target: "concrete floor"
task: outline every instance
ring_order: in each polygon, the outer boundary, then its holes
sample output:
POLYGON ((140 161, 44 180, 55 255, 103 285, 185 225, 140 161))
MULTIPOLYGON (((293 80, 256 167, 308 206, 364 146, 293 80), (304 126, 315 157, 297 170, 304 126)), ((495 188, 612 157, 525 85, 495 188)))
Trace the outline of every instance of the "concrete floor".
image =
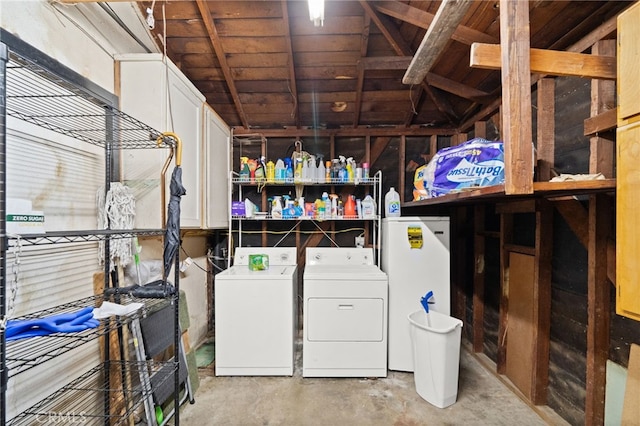
POLYGON ((459 386, 457 402, 448 408, 440 409, 423 400, 415 391, 413 373, 389 372, 388 377, 379 379, 341 378, 302 378, 300 354, 293 377, 214 377, 212 366, 199 370, 200 386, 195 395, 196 405, 186 404, 181 411, 180 423, 184 425, 310 425, 382 425, 406 426, 421 425, 542 425, 547 424, 540 415, 518 397, 463 347, 461 353, 459 386))

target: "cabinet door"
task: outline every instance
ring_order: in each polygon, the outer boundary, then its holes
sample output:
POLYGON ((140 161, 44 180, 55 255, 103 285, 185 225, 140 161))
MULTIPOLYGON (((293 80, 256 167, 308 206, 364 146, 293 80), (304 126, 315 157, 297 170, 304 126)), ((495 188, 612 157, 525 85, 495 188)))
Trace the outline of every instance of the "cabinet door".
MULTIPOLYGON (((181 201, 181 228, 198 228, 202 226, 202 201, 203 197, 202 184, 202 114, 204 98, 171 62, 165 66, 160 55, 154 54, 121 55, 118 59, 120 70, 120 103, 123 111, 161 131, 173 131, 182 139, 182 180, 187 192, 181 201)), ((161 219, 166 206, 161 206, 161 170, 169 153, 167 149, 150 150, 128 150, 122 156, 123 180, 133 191, 136 198, 136 228, 160 228, 164 226, 161 219)), ((164 181, 166 198, 168 201, 170 176, 176 164, 173 159, 164 181)))
POLYGON ((625 120, 635 115, 640 114, 640 84, 638 78, 638 69, 640 69, 640 24, 640 2, 618 16, 618 80, 617 84, 618 92, 618 120, 625 120))
POLYGON ((622 127, 617 129, 617 179, 616 202, 616 281, 617 287, 616 310, 617 314, 640 320, 640 262, 638 262, 638 253, 640 253, 640 228, 637 224, 640 207, 640 147, 640 122, 636 124, 622 127))
MULTIPOLYGON (((180 72, 170 68, 169 79, 169 96, 167 100, 168 121, 165 129, 174 131, 182 140, 182 182, 186 192, 181 201, 181 208, 180 225, 184 228, 199 228, 203 225, 202 216, 202 201, 203 197, 202 184, 202 147, 203 143, 202 132, 202 112, 204 99, 200 93, 196 91, 180 72)), ((175 165, 175 161, 173 161, 167 172, 167 183, 166 192, 168 201, 169 194, 168 183, 170 179, 170 175, 175 165)))
POLYGON ((228 179, 230 168, 230 156, 229 152, 230 142, 230 129, 213 109, 205 105, 204 111, 205 121, 204 145, 205 171, 205 228, 227 228, 229 224, 229 199, 228 195, 229 187, 228 179))

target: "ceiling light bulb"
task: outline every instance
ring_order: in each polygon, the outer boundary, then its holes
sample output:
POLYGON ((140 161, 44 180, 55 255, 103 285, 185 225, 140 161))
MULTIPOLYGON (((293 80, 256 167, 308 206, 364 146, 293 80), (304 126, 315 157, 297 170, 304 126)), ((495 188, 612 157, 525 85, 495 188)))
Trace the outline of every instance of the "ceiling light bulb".
POLYGON ((308 0, 310 20, 314 23, 314 26, 318 27, 323 26, 324 16, 324 0, 308 0))

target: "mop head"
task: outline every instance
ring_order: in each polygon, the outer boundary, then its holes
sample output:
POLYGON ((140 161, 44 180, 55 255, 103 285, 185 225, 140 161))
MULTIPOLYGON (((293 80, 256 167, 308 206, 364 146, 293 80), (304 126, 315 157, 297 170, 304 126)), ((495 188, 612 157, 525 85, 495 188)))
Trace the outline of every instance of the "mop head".
MULTIPOLYGON (((105 194, 104 188, 98 190, 97 195, 98 219, 98 229, 125 230, 130 230, 134 228, 135 212, 135 198, 130 188, 119 182, 112 182, 110 186, 110 190, 105 194)), ((117 261, 120 265, 125 266, 131 262, 133 255, 132 244, 130 238, 118 238, 110 240, 109 248, 110 270, 113 271, 117 261)), ((101 241, 99 245, 99 252, 98 254, 100 263, 104 264, 104 242, 101 241)))

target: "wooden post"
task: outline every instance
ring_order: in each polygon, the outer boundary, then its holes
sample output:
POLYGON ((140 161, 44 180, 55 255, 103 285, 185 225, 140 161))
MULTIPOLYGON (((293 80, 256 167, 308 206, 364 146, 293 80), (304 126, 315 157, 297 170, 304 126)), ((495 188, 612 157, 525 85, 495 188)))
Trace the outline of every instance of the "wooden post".
POLYGON ((555 140, 555 80, 550 78, 543 78, 538 81, 537 86, 537 153, 538 181, 549 181, 552 177, 552 170, 554 166, 555 140))
MULTIPOLYGON (((588 309, 587 334, 585 424, 590 425, 604 424, 604 410, 606 375, 606 362, 608 358, 609 346, 610 303, 610 284, 607 277, 607 255, 608 239, 612 232, 611 228, 613 212, 612 200, 604 195, 590 195, 589 200, 588 241, 588 309)), ((613 142, 596 135, 590 139, 590 173, 602 173, 607 177, 613 177, 614 151, 613 142)), ((615 85, 612 81, 592 80, 591 95, 591 116, 597 116, 614 106, 615 85)), ((592 49, 592 54, 607 55, 615 54, 615 40, 604 40, 595 44, 592 49)))
POLYGON ((513 240, 513 215, 505 213, 500 215, 500 279, 501 285, 500 306, 497 349, 497 372, 503 375, 506 371, 506 359, 507 355, 506 350, 507 328, 508 303, 509 279, 509 251, 506 246, 513 240))
POLYGON ((485 229, 484 225, 485 217, 485 204, 479 204, 474 206, 474 261, 475 259, 473 285, 474 289, 473 294, 473 348, 474 352, 483 352, 484 338, 484 310, 485 276, 485 238, 483 233, 485 229))
POLYGON ((502 107, 503 135, 505 154, 505 194, 528 194, 533 193, 533 166, 530 80, 530 62, 529 3, 516 0, 500 0, 500 20, 502 79, 502 107))
POLYGON ((537 202, 536 212, 535 257, 533 300, 534 311, 533 316, 534 321, 532 328, 534 344, 532 362, 532 377, 531 400, 536 405, 546 404, 547 396, 549 361, 551 309, 552 250, 553 246, 553 208, 547 200, 542 199, 537 202))

